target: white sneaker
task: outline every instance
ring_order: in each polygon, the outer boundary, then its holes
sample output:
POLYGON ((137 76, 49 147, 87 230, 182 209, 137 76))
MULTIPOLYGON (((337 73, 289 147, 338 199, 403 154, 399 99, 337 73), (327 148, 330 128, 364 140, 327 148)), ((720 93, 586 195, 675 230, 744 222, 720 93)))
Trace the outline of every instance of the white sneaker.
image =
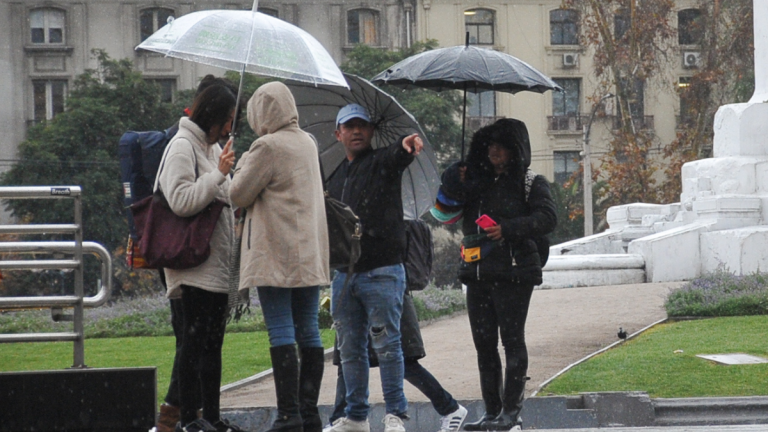
POLYGON ((381 422, 385 424, 384 432, 405 432, 405 429, 403 421, 400 417, 390 414, 386 414, 381 422))
POLYGON ((459 431, 461 427, 465 420, 468 413, 467 409, 461 405, 459 405, 458 409, 452 413, 442 417, 441 420, 441 428, 439 432, 452 432, 459 431))
POLYGON ((345 417, 342 417, 333 422, 331 426, 323 429, 323 432, 370 432, 370 428, 369 423, 367 419, 363 421, 356 421, 349 419, 345 417))

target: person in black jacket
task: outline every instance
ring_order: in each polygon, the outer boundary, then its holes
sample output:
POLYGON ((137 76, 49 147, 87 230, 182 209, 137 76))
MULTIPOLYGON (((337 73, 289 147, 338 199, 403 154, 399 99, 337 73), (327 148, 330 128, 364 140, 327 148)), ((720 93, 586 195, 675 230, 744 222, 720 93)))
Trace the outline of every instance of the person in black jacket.
POLYGON ((526 192, 526 176, 530 162, 530 144, 526 124, 516 119, 502 119, 477 131, 473 136, 466 162, 452 165, 443 174, 442 193, 454 202, 462 203, 464 246, 459 278, 467 287, 467 306, 473 340, 477 353, 481 392, 485 405, 485 413, 478 421, 465 424, 465 430, 508 430, 521 427, 520 412, 524 395, 528 358, 524 336, 525 322, 534 286, 542 283, 542 266, 535 239, 553 231, 557 223, 555 208, 546 179, 537 175, 526 192), (502 380, 502 365, 497 347, 500 334, 506 357, 506 373, 502 380), (475 221, 482 215, 488 215, 496 224, 483 229, 475 221))
POLYGON ((405 284, 403 257, 406 242, 401 193, 402 173, 424 147, 421 138, 416 134, 409 135, 383 148, 371 149, 374 127, 366 108, 352 103, 340 109, 336 121, 336 139, 344 145, 346 157, 327 181, 327 190, 331 196, 347 204, 360 218, 363 229, 361 241, 361 255, 351 275, 341 268, 332 282, 332 298, 331 311, 336 329, 346 390, 346 416, 336 420, 330 430, 334 432, 368 432, 370 428, 367 418, 369 413, 368 394, 369 361, 367 351, 369 333, 372 346, 379 359, 382 388, 386 407, 385 432, 404 432, 403 418, 407 418, 407 401, 403 392, 403 355, 401 347, 400 321, 405 284))

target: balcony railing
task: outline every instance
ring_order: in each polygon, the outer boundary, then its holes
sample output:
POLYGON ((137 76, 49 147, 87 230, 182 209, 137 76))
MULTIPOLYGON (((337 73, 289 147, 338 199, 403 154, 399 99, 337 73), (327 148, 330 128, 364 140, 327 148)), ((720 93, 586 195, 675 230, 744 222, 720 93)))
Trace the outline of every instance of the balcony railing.
POLYGON ((582 133, 584 124, 587 122, 588 116, 577 114, 571 114, 573 115, 555 116, 548 116, 548 132, 569 132, 582 133))
POLYGON ((468 132, 472 132, 476 131, 482 127, 489 125, 505 117, 493 116, 480 116, 476 117, 475 116, 471 117, 467 117, 466 120, 467 123, 466 128, 468 132))
MULTIPOLYGON (((635 130, 654 130, 654 116, 634 116, 632 120, 635 130)), ((619 129, 621 125, 621 116, 613 116, 613 123, 612 128, 615 130, 619 129)))

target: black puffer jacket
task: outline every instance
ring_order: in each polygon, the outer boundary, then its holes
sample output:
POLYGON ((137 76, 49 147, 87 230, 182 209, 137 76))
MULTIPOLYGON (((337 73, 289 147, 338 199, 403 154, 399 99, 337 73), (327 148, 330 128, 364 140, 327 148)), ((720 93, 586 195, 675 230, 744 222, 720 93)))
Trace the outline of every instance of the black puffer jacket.
POLYGON ((503 119, 479 130, 474 134, 466 161, 467 169, 466 180, 462 183, 459 178, 459 163, 453 165, 444 172, 442 188, 446 194, 464 202, 462 228, 464 236, 485 233, 474 221, 484 213, 501 225, 503 241, 481 260, 469 263, 463 261, 459 271, 459 279, 464 283, 480 280, 523 283, 536 285, 541 283, 542 267, 534 239, 552 232, 557 222, 555 207, 546 178, 540 175, 535 177, 527 202, 525 194, 525 174, 530 164, 530 143, 527 130, 523 122, 513 119, 503 119), (493 141, 512 150, 512 160, 510 168, 504 173, 497 176, 488 158, 488 145, 493 141))

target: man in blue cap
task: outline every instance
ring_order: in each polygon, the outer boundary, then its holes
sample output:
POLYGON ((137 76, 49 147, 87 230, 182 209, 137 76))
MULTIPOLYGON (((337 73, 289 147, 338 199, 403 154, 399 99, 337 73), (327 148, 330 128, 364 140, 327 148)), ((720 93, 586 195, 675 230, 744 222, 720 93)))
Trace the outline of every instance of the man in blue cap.
POLYGON ((332 196, 350 206, 360 218, 363 228, 361 243, 361 255, 351 275, 344 268, 338 271, 332 283, 332 301, 331 310, 336 329, 346 390, 346 416, 335 421, 328 432, 370 432, 368 417, 369 412, 368 395, 369 362, 367 350, 370 332, 371 343, 379 361, 383 395, 386 407, 384 432, 405 432, 403 420, 407 418, 407 401, 403 392, 404 364, 401 345, 400 324, 405 286, 405 272, 403 266, 403 256, 406 242, 401 193, 401 180, 403 172, 419 153, 424 145, 418 134, 405 136, 386 147, 371 149, 374 128, 368 110, 357 104, 350 104, 340 110, 336 119, 336 139, 344 145, 346 157, 327 181, 327 189, 332 196))

